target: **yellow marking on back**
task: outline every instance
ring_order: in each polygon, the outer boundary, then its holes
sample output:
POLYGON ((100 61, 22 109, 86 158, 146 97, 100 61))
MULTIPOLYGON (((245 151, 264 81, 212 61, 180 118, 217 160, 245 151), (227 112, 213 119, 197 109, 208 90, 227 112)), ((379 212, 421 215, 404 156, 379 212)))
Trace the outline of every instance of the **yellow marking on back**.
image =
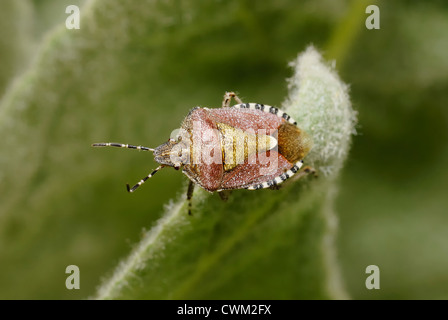
POLYGON ((229 171, 235 168, 239 164, 244 163, 250 155, 270 150, 277 146, 277 140, 272 136, 264 134, 258 134, 254 131, 244 131, 242 130, 223 123, 217 123, 217 127, 221 134, 222 160, 223 158, 224 171, 229 171))

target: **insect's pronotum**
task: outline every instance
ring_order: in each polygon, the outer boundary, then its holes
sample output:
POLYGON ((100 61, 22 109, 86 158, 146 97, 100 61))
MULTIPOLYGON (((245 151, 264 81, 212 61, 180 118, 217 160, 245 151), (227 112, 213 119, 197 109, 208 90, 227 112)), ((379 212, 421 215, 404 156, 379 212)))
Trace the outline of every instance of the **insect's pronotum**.
POLYGON ((218 192, 222 198, 226 197, 225 190, 242 189, 254 190, 266 188, 275 188, 286 180, 295 175, 299 177, 315 171, 309 167, 305 167, 297 175, 303 164, 303 159, 312 147, 312 142, 309 136, 297 126, 297 122, 284 112, 277 108, 271 106, 255 103, 244 103, 232 92, 225 93, 221 108, 210 109, 197 107, 191 110, 184 120, 176 137, 155 148, 116 143, 94 143, 93 147, 116 147, 134 149, 153 152, 155 160, 160 165, 131 188, 127 185, 128 192, 133 192, 147 180, 164 167, 171 167, 181 170, 190 180, 187 195, 189 202, 189 211, 191 215, 191 199, 195 184, 210 192, 218 192), (238 103, 230 107, 232 97, 238 103))

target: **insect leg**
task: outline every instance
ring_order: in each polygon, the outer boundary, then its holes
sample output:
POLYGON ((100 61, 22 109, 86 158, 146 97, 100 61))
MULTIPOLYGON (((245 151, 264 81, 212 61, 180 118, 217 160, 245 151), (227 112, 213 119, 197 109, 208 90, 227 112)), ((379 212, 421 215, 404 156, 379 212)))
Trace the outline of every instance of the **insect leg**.
POLYGON ((277 186, 281 184, 285 184, 291 181, 296 181, 301 178, 308 175, 308 174, 313 173, 317 177, 316 170, 309 166, 306 166, 301 170, 303 163, 301 159, 300 161, 296 162, 292 168, 284 172, 278 176, 271 180, 260 183, 256 183, 245 187, 246 189, 253 190, 263 189, 265 188, 278 189, 277 186), (287 182, 283 181, 287 180, 287 182))
POLYGON ((225 190, 218 192, 219 197, 224 201, 228 201, 229 198, 231 193, 231 190, 225 190))
POLYGON ((282 184, 278 184, 270 186, 269 189, 274 190, 279 190, 289 184, 295 181, 299 180, 304 177, 310 175, 308 174, 312 174, 315 176, 313 177, 318 177, 318 175, 315 169, 309 166, 305 166, 302 170, 298 172, 293 176, 282 184))
POLYGON ((189 181, 189 183, 187 191, 188 210, 188 214, 191 215, 192 215, 191 211, 192 203, 192 198, 195 185, 193 181, 189 181))
POLYGON ((162 165, 158 167, 152 172, 147 176, 141 180, 131 188, 130 188, 129 184, 125 185, 127 186, 127 191, 131 193, 133 192, 140 186, 148 179, 150 178, 161 169, 165 166, 163 165, 162 165))
POLYGON ((290 182, 296 181, 304 177, 310 175, 308 174, 313 174, 316 178, 318 175, 315 169, 309 166, 305 166, 302 170, 295 174, 289 181, 290 182))
POLYGON ((223 102, 222 103, 222 107, 230 107, 230 103, 232 98, 234 98, 238 105, 243 103, 241 99, 233 92, 226 92, 224 96, 223 102))

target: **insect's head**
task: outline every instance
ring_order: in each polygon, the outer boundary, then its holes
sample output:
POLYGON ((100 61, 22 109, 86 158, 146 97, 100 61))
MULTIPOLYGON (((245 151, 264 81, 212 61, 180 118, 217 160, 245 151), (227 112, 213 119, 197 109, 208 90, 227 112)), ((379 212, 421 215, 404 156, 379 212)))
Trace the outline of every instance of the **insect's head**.
POLYGON ((176 134, 173 138, 171 138, 165 143, 155 148, 154 153, 154 158, 158 163, 169 166, 179 169, 183 165, 189 163, 190 157, 190 141, 188 132, 184 130, 180 130, 181 132, 176 134))

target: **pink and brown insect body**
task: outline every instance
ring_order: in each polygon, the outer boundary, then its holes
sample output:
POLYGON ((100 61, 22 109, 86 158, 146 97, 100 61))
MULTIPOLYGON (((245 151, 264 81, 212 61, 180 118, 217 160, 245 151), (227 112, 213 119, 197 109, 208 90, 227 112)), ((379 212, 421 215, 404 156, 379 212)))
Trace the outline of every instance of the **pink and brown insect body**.
POLYGON ((272 187, 280 184, 297 173, 303 164, 303 159, 311 149, 312 143, 308 135, 298 127, 296 122, 291 117, 281 110, 271 106, 255 103, 243 103, 233 92, 225 94, 222 108, 211 109, 198 107, 191 110, 183 122, 179 134, 174 138, 154 149, 144 147, 112 143, 100 143, 93 146, 111 146, 153 151, 155 159, 161 165, 132 188, 128 187, 128 191, 132 192, 163 167, 170 166, 176 169, 182 168, 182 172, 191 180, 187 196, 190 200, 195 183, 209 192, 237 189, 246 189, 253 190, 272 187), (231 98, 234 98, 239 103, 229 108, 231 98))
POLYGON ((227 107, 216 109, 199 108, 193 109, 183 122, 182 127, 189 134, 190 140, 184 152, 188 154, 189 163, 184 163, 183 171, 191 180, 210 192, 234 189, 248 189, 252 190, 271 187, 280 184, 295 174, 302 167, 303 159, 310 149, 311 141, 304 131, 298 128, 296 122, 288 115, 279 109, 266 105, 251 103, 241 103, 229 108, 227 107))

